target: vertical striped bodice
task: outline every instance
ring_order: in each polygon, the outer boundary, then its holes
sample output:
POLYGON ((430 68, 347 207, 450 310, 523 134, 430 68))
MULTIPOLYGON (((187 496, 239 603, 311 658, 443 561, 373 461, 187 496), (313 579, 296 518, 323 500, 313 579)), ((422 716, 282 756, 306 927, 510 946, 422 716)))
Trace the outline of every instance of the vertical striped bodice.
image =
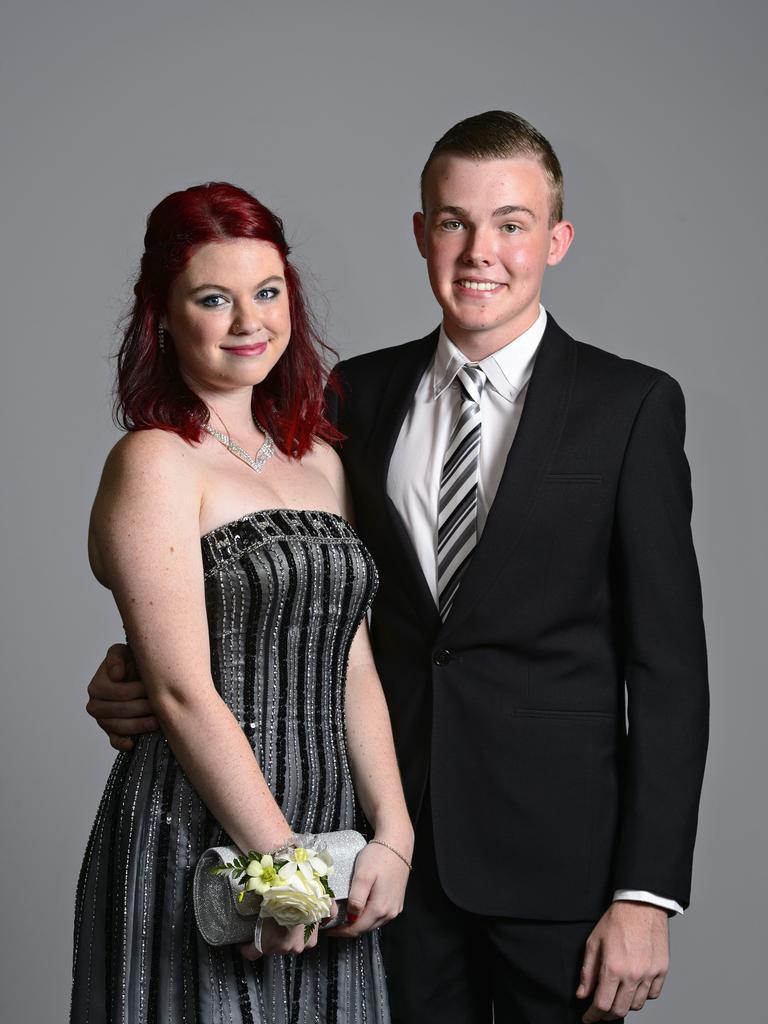
POLYGON ((329 512, 271 510, 251 514, 210 531, 202 540, 213 677, 221 695, 248 735, 266 778, 289 821, 297 831, 326 831, 354 818, 353 802, 344 742, 343 702, 346 665, 351 642, 375 591, 378 576, 370 555, 346 520, 329 512))

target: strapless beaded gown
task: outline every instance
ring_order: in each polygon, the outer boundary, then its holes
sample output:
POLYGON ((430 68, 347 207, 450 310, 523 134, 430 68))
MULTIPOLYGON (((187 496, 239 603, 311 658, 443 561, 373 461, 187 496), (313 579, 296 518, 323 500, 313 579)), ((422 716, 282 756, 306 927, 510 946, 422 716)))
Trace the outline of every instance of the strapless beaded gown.
MULTIPOLYGON (((229 841, 190 783, 161 734, 142 736, 131 753, 117 755, 88 844, 77 889, 71 1021, 81 1024, 360 1024, 389 1022, 384 972, 376 932, 351 941, 320 937, 316 947, 299 956, 268 956, 250 964, 235 947, 210 948, 198 933, 192 907, 191 884, 196 862, 203 849, 229 841)), ((355 801, 345 743, 344 720, 345 675, 350 644, 375 591, 378 577, 370 555, 351 527, 340 517, 322 511, 260 511, 213 530, 202 539, 212 672, 217 689, 247 735, 274 796, 294 831, 311 833, 365 827, 355 801)))

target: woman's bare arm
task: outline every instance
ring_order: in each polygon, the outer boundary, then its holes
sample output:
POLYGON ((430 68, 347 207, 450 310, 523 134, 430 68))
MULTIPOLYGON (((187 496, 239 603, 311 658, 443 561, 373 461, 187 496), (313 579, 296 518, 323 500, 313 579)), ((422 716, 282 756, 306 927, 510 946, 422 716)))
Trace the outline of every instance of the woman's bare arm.
POLYGON ((194 451, 174 435, 157 431, 131 433, 116 446, 108 459, 93 514, 93 552, 103 579, 113 592, 154 713, 178 761, 215 817, 241 849, 271 850, 285 841, 292 832, 272 795, 245 735, 214 687, 211 674, 199 528, 201 482, 193 467, 194 451))
MULTIPOLYGON (((408 874, 406 863, 412 857, 414 836, 403 793, 387 705, 374 661, 366 623, 362 621, 349 652, 345 697, 346 738, 355 792, 367 819, 375 830, 375 839, 381 841, 368 846, 358 857, 348 903, 348 924, 333 929, 330 933, 342 937, 355 935, 379 926, 399 914, 402 909, 408 874)), ((324 449, 322 454, 324 471, 336 494, 340 510, 348 521, 353 522, 350 497, 340 460, 332 450, 324 449)))

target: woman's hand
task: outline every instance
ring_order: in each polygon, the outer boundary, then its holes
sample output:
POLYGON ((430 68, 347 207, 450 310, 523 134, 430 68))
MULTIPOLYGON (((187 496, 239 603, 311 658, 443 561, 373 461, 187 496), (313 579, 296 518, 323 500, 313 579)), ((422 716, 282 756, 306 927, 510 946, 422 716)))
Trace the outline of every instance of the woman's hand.
POLYGON ((272 919, 265 919, 262 924, 261 939, 262 953, 258 951, 253 943, 241 945, 240 950, 245 959, 252 960, 260 959, 262 955, 283 954, 295 955, 302 953, 305 949, 314 947, 317 943, 317 928, 314 929, 308 941, 304 942, 304 926, 300 925, 290 929, 285 928, 272 919))
MULTIPOLYGON (((241 953, 247 960, 257 960, 263 955, 279 955, 288 954, 297 955, 317 945, 319 928, 315 927, 306 943, 304 937, 304 926, 300 925, 289 929, 279 925, 274 919, 267 918, 262 921, 261 940, 262 953, 258 951, 253 943, 240 946, 241 953)), ((337 904, 333 901, 331 907, 331 919, 337 915, 338 911, 337 904)))
POLYGON ((408 866, 391 850, 377 843, 369 843, 357 857, 346 910, 346 922, 327 930, 329 936, 340 938, 351 938, 379 927, 399 915, 403 907, 404 896, 409 874, 408 866))

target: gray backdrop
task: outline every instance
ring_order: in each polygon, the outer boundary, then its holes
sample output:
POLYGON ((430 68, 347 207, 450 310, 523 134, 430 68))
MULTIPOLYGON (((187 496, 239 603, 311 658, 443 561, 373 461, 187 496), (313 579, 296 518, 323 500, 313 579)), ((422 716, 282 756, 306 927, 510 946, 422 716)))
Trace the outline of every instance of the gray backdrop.
POLYGON ((2 604, 4 676, 0 745, 2 756, 2 1000, 7 1021, 61 1022, 68 1009, 73 892, 84 845, 113 753, 83 710, 86 682, 120 627, 109 596, 90 577, 84 548, 88 513, 105 453, 116 438, 108 409, 115 321, 125 305, 148 210, 168 191, 207 179, 228 179, 250 188, 283 215, 335 346, 346 355, 424 335, 437 321, 437 311, 409 231, 419 171, 432 142, 457 119, 494 106, 513 109, 528 117, 552 140, 565 167, 567 211, 576 224, 576 245, 545 282, 545 303, 574 336, 666 369, 681 381, 688 401, 688 448, 695 484, 695 531, 704 585, 713 690, 713 732, 690 911, 673 923, 673 968, 663 1000, 644 1011, 646 1021, 685 1024, 764 1019, 766 806, 761 737, 768 715, 762 653, 766 618, 765 467, 764 462, 766 358, 761 300, 765 285, 765 5, 757 1, 575 0, 514 6, 504 0, 291 3, 75 0, 26 0, 2 20, 2 256, 2 604))

